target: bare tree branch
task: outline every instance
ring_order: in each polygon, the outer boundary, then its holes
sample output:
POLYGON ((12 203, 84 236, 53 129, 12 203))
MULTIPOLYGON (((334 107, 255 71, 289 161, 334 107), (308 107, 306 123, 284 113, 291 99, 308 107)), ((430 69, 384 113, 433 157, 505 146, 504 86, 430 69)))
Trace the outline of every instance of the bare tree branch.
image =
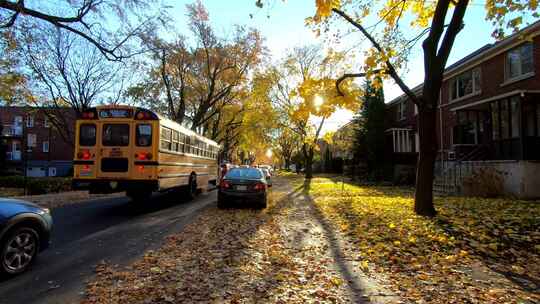
MULTIPOLYGON (((412 91, 404 82, 397 72, 395 68, 392 63, 388 60, 386 60, 385 63, 388 73, 394 80, 398 85, 403 92, 416 104, 420 103, 419 102, 417 97, 412 91)), ((355 21, 349 16, 345 13, 339 9, 333 8, 332 10, 350 23, 359 30, 361 31, 364 36, 368 38, 368 39, 377 50, 378 51, 383 54, 385 53, 382 47, 375 39, 372 35, 368 33, 362 25, 355 21)))

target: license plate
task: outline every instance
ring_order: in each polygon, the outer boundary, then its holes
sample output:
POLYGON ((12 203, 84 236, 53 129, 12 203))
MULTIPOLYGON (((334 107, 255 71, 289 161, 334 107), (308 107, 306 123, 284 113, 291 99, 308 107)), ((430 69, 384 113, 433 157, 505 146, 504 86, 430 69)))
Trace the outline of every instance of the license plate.
POLYGON ((122 155, 122 151, 118 150, 112 150, 109 155, 111 156, 109 157, 121 157, 122 155))
POLYGON ((247 190, 247 186, 236 186, 236 190, 245 191, 247 190))

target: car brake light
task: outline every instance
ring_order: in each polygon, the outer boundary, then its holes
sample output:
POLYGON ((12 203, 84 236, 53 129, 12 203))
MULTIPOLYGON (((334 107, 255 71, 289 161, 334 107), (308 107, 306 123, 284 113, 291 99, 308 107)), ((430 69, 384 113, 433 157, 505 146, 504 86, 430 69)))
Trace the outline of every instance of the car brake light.
POLYGON ((231 186, 230 182, 226 181, 227 180, 222 180, 220 184, 220 186, 222 189, 226 189, 231 188, 231 186))
POLYGON ((254 190, 260 191, 262 191, 266 190, 266 184, 262 183, 257 183, 256 185, 255 183, 254 190))

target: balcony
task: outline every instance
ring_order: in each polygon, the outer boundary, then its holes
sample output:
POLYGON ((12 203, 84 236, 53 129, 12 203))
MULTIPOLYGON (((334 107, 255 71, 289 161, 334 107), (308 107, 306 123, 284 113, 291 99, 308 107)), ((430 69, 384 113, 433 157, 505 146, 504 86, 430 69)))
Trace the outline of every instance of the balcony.
POLYGON ((1 132, 1 136, 4 137, 22 137, 23 133, 23 129, 22 125, 3 125, 2 131, 1 132))

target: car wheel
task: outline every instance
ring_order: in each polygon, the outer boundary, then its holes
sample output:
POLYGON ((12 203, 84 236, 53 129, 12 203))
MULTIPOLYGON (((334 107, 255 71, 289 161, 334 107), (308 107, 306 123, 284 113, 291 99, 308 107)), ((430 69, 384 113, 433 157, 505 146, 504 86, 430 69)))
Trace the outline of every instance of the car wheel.
POLYGON ((1 253, 0 257, 1 265, 0 271, 5 274, 12 275, 18 274, 24 272, 34 261, 37 255, 39 248, 39 235, 34 229, 27 227, 21 227, 16 229, 6 237, 1 245, 1 253))
POLYGON ((267 201, 266 196, 259 204, 259 208, 262 209, 268 208, 267 207, 267 201))

